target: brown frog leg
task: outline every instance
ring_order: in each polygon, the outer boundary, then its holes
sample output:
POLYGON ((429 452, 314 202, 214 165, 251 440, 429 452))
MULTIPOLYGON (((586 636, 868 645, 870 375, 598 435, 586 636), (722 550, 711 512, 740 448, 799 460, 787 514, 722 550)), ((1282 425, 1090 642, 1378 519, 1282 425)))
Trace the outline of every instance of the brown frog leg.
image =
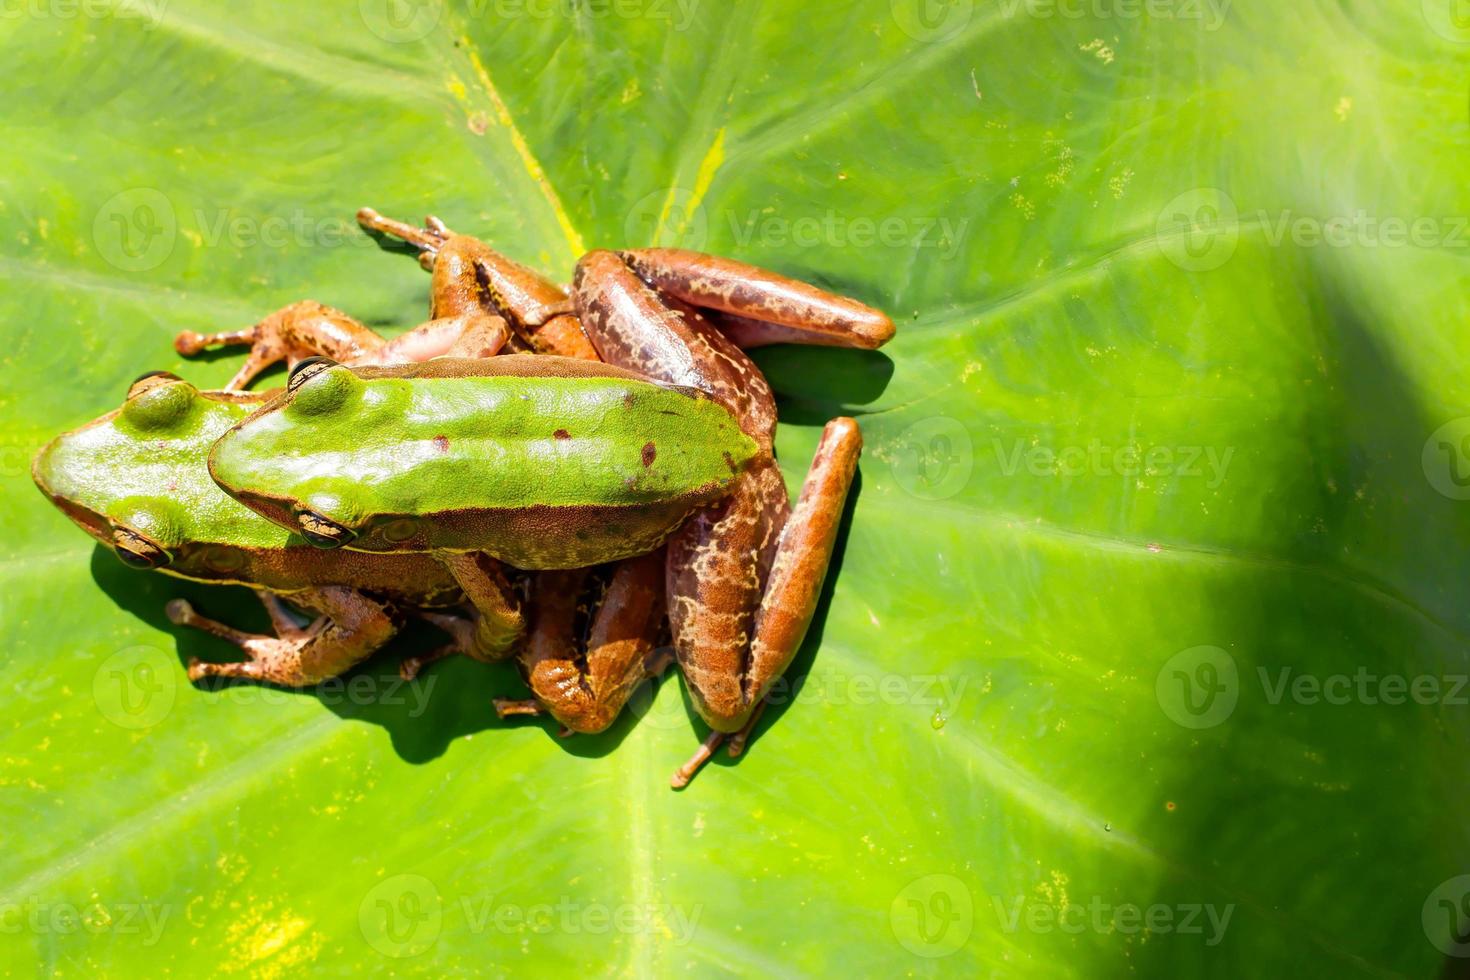
POLYGON ((214 663, 191 659, 187 670, 191 681, 207 677, 236 677, 296 688, 311 686, 344 673, 388 642, 399 628, 384 606, 349 588, 329 587, 291 593, 295 601, 321 614, 310 626, 275 637, 241 632, 198 614, 186 600, 177 599, 167 603, 166 612, 172 622, 201 629, 239 646, 250 657, 246 662, 214 663))
MULTIPOLYGON (((697 710, 715 732, 672 780, 675 787, 683 786, 727 733, 740 733, 738 749, 768 688, 788 664, 803 635, 830 556, 831 539, 810 529, 836 528, 856 457, 857 425, 849 419, 830 423, 807 484, 799 521, 787 536, 789 506, 784 485, 771 453, 776 408, 768 384, 742 351, 697 311, 664 299, 618 254, 593 251, 579 262, 574 294, 583 326, 604 360, 661 380, 701 388, 732 411, 763 450, 726 499, 695 514, 670 538, 666 585, 676 653, 697 710), (758 648, 751 640, 764 635, 758 648)), ((708 303, 712 298, 703 292, 684 289, 691 302, 708 303)))
POLYGON ((452 573, 475 611, 473 643, 464 652, 476 659, 489 662, 505 659, 525 634, 525 619, 510 583, 498 561, 482 553, 459 553, 441 552, 436 555, 452 573))
MULTIPOLYGON (((861 434, 854 419, 838 417, 826 425, 796 506, 782 529, 755 619, 748 661, 738 676, 738 688, 728 682, 717 689, 722 701, 708 706, 722 712, 721 721, 740 722, 730 739, 729 755, 739 756, 762 712, 770 686, 784 673, 805 637, 824 581, 861 446, 861 434)), ((675 773, 670 785, 682 789, 713 753, 729 729, 718 724, 693 757, 675 773)))
POLYGON ((655 656, 655 640, 664 615, 664 556, 661 550, 617 564, 592 620, 584 651, 579 651, 575 625, 589 569, 545 572, 536 577, 531 600, 532 618, 530 637, 520 657, 523 672, 536 698, 534 710, 524 701, 496 699, 496 709, 501 715, 550 713, 568 732, 595 733, 609 728, 636 687, 651 675, 650 667, 666 668, 668 659, 655 656))
POLYGON ((175 349, 189 357, 209 348, 247 343, 251 348, 244 363, 226 386, 226 390, 241 390, 270 365, 284 360, 291 367, 305 357, 321 354, 343 363, 368 365, 420 361, 439 356, 490 356, 502 348, 509 332, 503 320, 477 309, 458 314, 440 316, 390 341, 341 311, 310 300, 294 303, 274 312, 250 328, 207 335, 185 330, 175 337, 175 349))
POLYGON ((564 289, 473 237, 453 233, 432 215, 426 221, 427 228, 419 228, 382 216, 368 207, 358 211, 358 219, 364 228, 403 240, 419 248, 421 263, 434 273, 435 316, 442 315, 439 304, 441 296, 457 310, 477 307, 505 318, 532 351, 595 359, 595 353, 572 312, 572 305, 564 289))
POLYGON ((895 328, 887 315, 860 302, 737 260, 677 249, 650 248, 617 253, 642 280, 660 292, 700 308, 721 313, 715 319, 741 348, 784 342, 874 349, 892 338, 895 328))
POLYGON ((323 354, 339 361, 348 361, 383 344, 383 339, 370 329, 342 311, 308 300, 293 303, 272 313, 254 325, 241 330, 208 334, 184 331, 176 336, 174 346, 180 354, 191 356, 211 347, 246 344, 251 348, 245 361, 227 385, 226 390, 241 390, 262 371, 273 364, 283 360, 290 364, 314 354, 323 354))

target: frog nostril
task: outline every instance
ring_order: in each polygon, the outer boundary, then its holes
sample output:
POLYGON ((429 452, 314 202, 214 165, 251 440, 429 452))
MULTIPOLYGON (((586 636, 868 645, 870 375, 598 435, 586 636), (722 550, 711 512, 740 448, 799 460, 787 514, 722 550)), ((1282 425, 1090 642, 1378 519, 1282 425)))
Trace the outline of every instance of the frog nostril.
POLYGON ((303 535, 310 543, 319 548, 328 549, 337 548, 353 540, 355 534, 347 528, 320 515, 313 511, 305 510, 296 516, 303 535))
POLYGON ((139 569, 155 569, 168 564, 171 559, 167 552, 131 530, 124 528, 115 528, 113 534, 114 549, 120 560, 128 566, 139 569))

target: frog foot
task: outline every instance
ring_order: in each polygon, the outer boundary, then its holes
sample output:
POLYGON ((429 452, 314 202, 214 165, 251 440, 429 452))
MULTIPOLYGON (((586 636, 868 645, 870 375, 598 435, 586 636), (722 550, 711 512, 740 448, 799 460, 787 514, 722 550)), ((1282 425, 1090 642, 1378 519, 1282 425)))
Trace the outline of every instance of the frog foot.
POLYGON ((187 600, 175 599, 166 604, 165 613, 173 623, 207 632, 239 647, 249 659, 235 662, 209 662, 191 658, 186 669, 191 682, 208 677, 240 678, 294 688, 313 686, 347 671, 389 641, 396 631, 396 625, 384 606, 349 589, 333 587, 293 593, 305 605, 322 613, 307 627, 298 627, 277 598, 260 593, 277 631, 277 636, 246 633, 199 614, 187 600))
POLYGON ((420 228, 395 219, 385 217, 369 206, 359 209, 356 216, 359 223, 365 230, 385 236, 399 239, 419 249, 419 262, 425 270, 432 271, 439 247, 454 234, 440 219, 432 215, 426 216, 424 227, 420 228))
POLYGON ((428 666, 447 657, 458 655, 474 655, 476 627, 472 620, 458 615, 428 611, 418 611, 416 615, 452 636, 451 642, 422 654, 405 658, 400 664, 399 674, 406 681, 412 681, 428 666))

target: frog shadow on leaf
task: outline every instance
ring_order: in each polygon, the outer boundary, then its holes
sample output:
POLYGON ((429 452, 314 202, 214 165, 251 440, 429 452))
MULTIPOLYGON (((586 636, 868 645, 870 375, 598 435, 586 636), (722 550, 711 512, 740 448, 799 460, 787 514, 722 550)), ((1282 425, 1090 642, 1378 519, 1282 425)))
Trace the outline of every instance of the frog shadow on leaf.
MULTIPOLYGON (((457 657, 432 666, 412 682, 403 681, 396 670, 401 659, 430 650, 444 641, 441 633, 426 624, 410 619, 401 632, 382 650, 341 677, 310 688, 290 689, 245 681, 209 679, 190 686, 199 697, 236 688, 270 690, 272 698, 313 698, 344 720, 357 720, 380 726, 388 732, 394 751, 407 762, 421 764, 439 758, 456 738, 506 726, 496 716, 491 702, 495 696, 515 696, 525 689, 511 663, 488 665, 457 657)), ((243 587, 208 585, 157 574, 142 573, 124 566, 109 549, 98 545, 93 552, 90 569, 95 582, 118 605, 152 627, 175 637, 182 675, 190 658, 224 661, 240 659, 240 650, 227 642, 194 629, 173 625, 163 610, 169 599, 184 598, 207 614, 246 631, 269 633, 269 622, 255 595, 243 587)))

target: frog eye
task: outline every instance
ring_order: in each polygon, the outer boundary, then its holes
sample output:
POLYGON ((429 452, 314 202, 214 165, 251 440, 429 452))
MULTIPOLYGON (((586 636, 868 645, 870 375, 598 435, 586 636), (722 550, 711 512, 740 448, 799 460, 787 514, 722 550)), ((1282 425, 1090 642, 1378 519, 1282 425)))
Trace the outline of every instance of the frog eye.
POLYGON ((150 431, 166 430, 185 424, 196 407, 197 388, 168 372, 159 371, 143 375, 130 386, 127 399, 122 409, 122 417, 140 429, 150 431))
POLYGON ((112 535, 115 552, 123 563, 136 569, 155 569, 168 565, 173 558, 166 551, 136 532, 124 527, 115 527, 112 535))
POLYGON ((157 370, 146 372, 135 379, 128 388, 126 398, 131 399, 149 390, 162 385, 182 381, 180 377, 168 371, 157 370))
POLYGON ((297 521, 303 536, 314 546, 324 549, 333 549, 346 544, 355 538, 355 533, 343 526, 311 510, 302 510, 297 513, 297 521))
POLYGON ((337 362, 325 356, 317 355, 299 361, 290 371, 287 383, 287 391, 294 394, 300 387, 313 378, 337 365, 337 362))

